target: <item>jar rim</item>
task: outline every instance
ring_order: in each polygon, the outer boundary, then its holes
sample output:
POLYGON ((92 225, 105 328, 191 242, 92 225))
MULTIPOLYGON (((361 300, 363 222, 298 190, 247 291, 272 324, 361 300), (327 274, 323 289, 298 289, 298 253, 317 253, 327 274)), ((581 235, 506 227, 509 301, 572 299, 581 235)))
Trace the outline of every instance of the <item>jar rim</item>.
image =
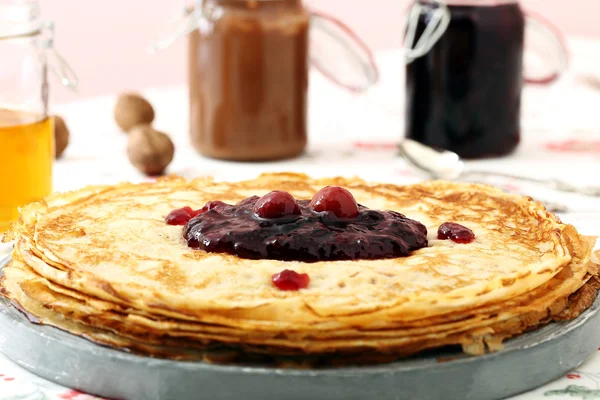
POLYGON ((201 0, 197 0, 195 7, 200 7, 204 4, 209 4, 226 5, 239 7, 244 5, 250 8, 257 8, 263 6, 271 6, 279 4, 282 5, 303 5, 303 0, 201 0))
POLYGON ((14 1, 0 2, 0 38, 6 38, 26 36, 34 34, 41 31, 42 26, 42 22, 40 18, 40 6, 38 0, 14 1))
POLYGON ((441 3, 452 6, 494 6, 510 4, 515 4, 519 3, 519 0, 417 0, 423 3, 441 3))
POLYGON ((258 3, 273 2, 280 2, 291 1, 300 2, 303 0, 203 0, 204 2, 211 1, 220 1, 239 2, 254 2, 258 3))

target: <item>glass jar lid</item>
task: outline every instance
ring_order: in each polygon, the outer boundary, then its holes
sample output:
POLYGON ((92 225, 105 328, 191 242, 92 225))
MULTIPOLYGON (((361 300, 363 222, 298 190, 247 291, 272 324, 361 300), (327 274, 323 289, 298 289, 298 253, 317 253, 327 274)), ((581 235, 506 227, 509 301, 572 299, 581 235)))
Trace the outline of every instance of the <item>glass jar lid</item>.
POLYGON ((42 26, 42 22, 40 19, 40 7, 37 0, 23 0, 19 1, 11 0, 0 0, 0 38, 5 38, 19 36, 30 35, 41 30, 42 26))
POLYGON ((54 25, 52 21, 45 21, 41 19, 39 0, 0 0, 0 40, 33 35, 40 35, 39 46, 45 53, 49 70, 56 75, 63 85, 75 91, 78 84, 78 78, 66 61, 54 48, 54 25))
POLYGON ((367 90, 378 81, 379 73, 372 53, 367 45, 347 26, 340 21, 328 15, 312 12, 311 17, 310 59, 313 65, 324 75, 336 83, 352 91, 361 92, 367 90))
MULTIPOLYGON (((377 67, 370 49, 351 29, 335 18, 318 12, 309 12, 310 18, 310 35, 309 54, 310 62, 322 73, 332 81, 352 91, 359 92, 365 91, 378 81, 379 75, 377 67)), ((182 14, 174 18, 167 28, 150 47, 149 52, 165 49, 182 37, 199 28, 204 20, 212 17, 203 13, 204 0, 196 0, 195 5, 185 7, 182 14)))
MULTIPOLYGON (((539 14, 520 9, 525 19, 524 77, 526 83, 541 84, 547 84, 555 81, 567 70, 569 63, 569 53, 564 39, 559 29, 539 14)), ((443 35, 448 27, 452 17, 449 7, 458 6, 490 7, 519 4, 518 0, 414 0, 408 13, 405 43, 405 61, 409 63, 428 53, 443 35), (418 18, 421 13, 428 13, 426 30, 415 41, 418 18)))
MULTIPOLYGON (((501 5, 518 3, 519 0, 443 0, 444 3, 449 5, 468 6, 496 6, 501 5)), ((421 0, 425 2, 433 3, 436 0, 421 0)))

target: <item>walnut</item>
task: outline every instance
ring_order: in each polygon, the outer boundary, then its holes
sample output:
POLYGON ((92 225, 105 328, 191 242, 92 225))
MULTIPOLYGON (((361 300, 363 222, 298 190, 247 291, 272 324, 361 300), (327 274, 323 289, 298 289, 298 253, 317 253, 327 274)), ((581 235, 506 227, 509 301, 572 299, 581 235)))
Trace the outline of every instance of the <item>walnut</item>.
POLYGON ((114 117, 117 124, 123 131, 127 132, 135 126, 141 124, 149 124, 153 122, 155 115, 153 107, 146 99, 135 93, 126 93, 119 96, 116 103, 114 111, 114 117))
POLYGON ((55 152, 55 157, 56 159, 60 158, 69 143, 69 139, 70 135, 68 128, 63 118, 62 117, 54 115, 54 130, 55 152))
POLYGON ((168 136, 164 133, 153 129, 151 125, 147 124, 134 126, 129 132, 127 150, 127 154, 130 161, 136 168, 148 176, 161 175, 172 160, 174 155, 174 145, 168 136))

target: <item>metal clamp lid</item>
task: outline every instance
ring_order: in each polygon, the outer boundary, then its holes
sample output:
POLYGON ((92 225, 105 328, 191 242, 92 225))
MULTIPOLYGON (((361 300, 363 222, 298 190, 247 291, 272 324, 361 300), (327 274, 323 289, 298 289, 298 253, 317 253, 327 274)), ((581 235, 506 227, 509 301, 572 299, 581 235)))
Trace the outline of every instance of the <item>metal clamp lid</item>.
POLYGON ((51 21, 45 21, 39 34, 44 35, 41 41, 41 48, 45 50, 46 55, 49 68, 58 78, 63 86, 67 87, 76 92, 79 82, 77 76, 73 70, 64 58, 54 47, 54 23, 51 21))
MULTIPOLYGON (((569 53, 565 42, 559 30, 540 15, 524 10, 525 20, 525 28, 524 65, 525 83, 547 84, 556 80, 567 70, 569 63, 569 53)), ((405 60, 407 64, 428 53, 446 31, 451 19, 451 13, 447 3, 451 5, 474 5, 483 7, 501 4, 516 4, 517 0, 415 0, 408 13, 405 43, 405 60), (415 42, 419 18, 422 12, 428 13, 428 22, 423 32, 415 42)))
POLYGON ((186 36, 194 31, 200 26, 200 22, 204 16, 203 9, 203 0, 196 0, 196 4, 194 8, 186 4, 182 9, 177 9, 165 28, 151 44, 148 48, 148 52, 152 54, 158 51, 164 50, 168 48, 181 38, 186 36))
POLYGON ((451 18, 451 14, 446 4, 441 0, 432 0, 435 9, 431 13, 431 7, 427 8, 430 13, 430 18, 425 29, 416 42, 415 41, 419 18, 425 7, 417 0, 415 0, 408 13, 406 34, 405 39, 405 51, 404 56, 407 64, 428 53, 446 31, 449 25, 451 18))
MULTIPOLYGON (((372 53, 366 44, 349 28, 337 19, 325 14, 310 11, 310 38, 309 56, 311 63, 322 73, 332 81, 350 90, 357 92, 365 91, 377 82, 379 75, 372 53)), ((201 26, 202 22, 212 18, 204 13, 203 0, 196 0, 194 8, 187 6, 177 13, 157 39, 151 44, 148 50, 150 54, 167 48, 182 37, 187 35, 201 26)))
POLYGON ((78 80, 74 72, 63 57, 58 53, 54 47, 54 23, 51 21, 44 21, 40 19, 41 14, 40 5, 38 0, 8 0, 10 1, 0 2, 0 39, 26 38, 31 37, 37 40, 39 39, 40 47, 51 71, 58 77, 63 85, 73 90, 77 88, 78 84, 78 80))

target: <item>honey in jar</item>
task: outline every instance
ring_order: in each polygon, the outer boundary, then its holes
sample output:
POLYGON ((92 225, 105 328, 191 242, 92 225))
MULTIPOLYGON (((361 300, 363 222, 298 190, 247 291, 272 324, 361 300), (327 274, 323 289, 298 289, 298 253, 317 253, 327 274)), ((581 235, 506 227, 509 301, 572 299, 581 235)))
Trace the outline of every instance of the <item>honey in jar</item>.
POLYGON ((0 109, 0 158, 2 166, 0 176, 0 187, 2 187, 2 196, 0 196, 0 232, 5 231, 11 222, 18 218, 18 208, 31 202, 39 200, 51 193, 52 187, 52 165, 54 153, 53 146, 53 120, 42 115, 8 109, 0 109))

